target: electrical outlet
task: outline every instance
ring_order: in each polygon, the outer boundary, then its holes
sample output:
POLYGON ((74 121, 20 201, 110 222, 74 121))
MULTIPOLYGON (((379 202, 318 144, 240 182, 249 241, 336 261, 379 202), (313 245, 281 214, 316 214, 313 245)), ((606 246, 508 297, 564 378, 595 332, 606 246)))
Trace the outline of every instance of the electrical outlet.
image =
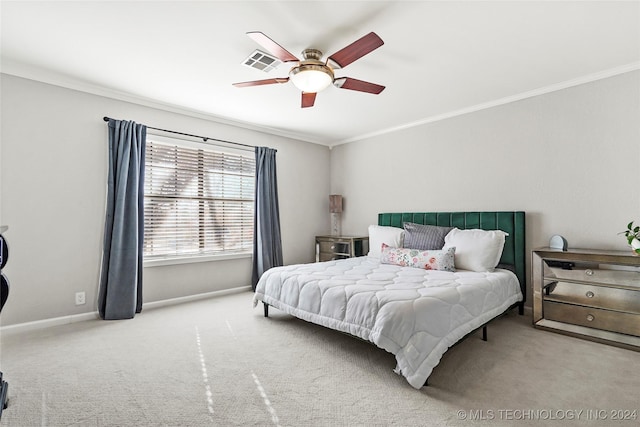
POLYGON ((77 305, 81 305, 85 304, 86 300, 85 299, 85 292, 76 292, 75 297, 75 304, 77 305))

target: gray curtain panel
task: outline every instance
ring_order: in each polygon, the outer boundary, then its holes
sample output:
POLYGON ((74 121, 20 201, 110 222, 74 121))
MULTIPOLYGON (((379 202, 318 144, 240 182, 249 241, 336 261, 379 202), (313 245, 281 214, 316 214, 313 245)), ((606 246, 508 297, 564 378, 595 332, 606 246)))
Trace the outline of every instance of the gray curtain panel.
POLYGON ((142 274, 144 223, 144 167, 146 136, 146 126, 131 122, 110 119, 108 124, 109 136, 109 166, 103 253, 98 303, 99 315, 106 320, 129 319, 142 310, 142 274))
POLYGON ((254 291, 261 275, 270 268, 283 265, 282 250, 276 170, 276 154, 277 150, 265 147, 256 147, 255 151, 256 159, 256 170, 254 214, 253 268, 252 273, 252 286, 254 291))

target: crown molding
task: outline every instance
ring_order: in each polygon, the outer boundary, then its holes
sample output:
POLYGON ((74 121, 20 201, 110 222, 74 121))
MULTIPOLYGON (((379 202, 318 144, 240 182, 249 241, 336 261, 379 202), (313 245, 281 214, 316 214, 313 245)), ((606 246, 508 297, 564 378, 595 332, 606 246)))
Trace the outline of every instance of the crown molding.
POLYGON ((99 96, 132 103, 164 111, 170 112, 240 128, 305 142, 323 145, 328 145, 327 141, 318 140, 304 135, 279 129, 231 119, 215 115, 198 110, 187 108, 141 96, 136 95, 99 85, 74 77, 38 67, 31 66, 23 63, 3 59, 0 65, 0 73, 14 76, 99 96))
POLYGON ((580 85, 593 82, 640 69, 640 61, 580 77, 518 94, 502 98, 453 111, 429 117, 401 125, 380 130, 347 139, 334 143, 331 147, 374 137, 407 129, 463 115, 494 107, 503 105, 569 88, 580 85))
POLYGON ((79 91, 175 113, 240 128, 310 143, 332 147, 375 137, 487 109, 558 91, 580 85, 604 79, 633 71, 640 70, 640 61, 609 69, 533 90, 433 116, 400 125, 379 130, 338 141, 328 141, 310 137, 306 135, 240 121, 214 115, 197 110, 178 106, 91 83, 80 79, 14 61, 3 60, 0 66, 0 72, 6 74, 79 91))

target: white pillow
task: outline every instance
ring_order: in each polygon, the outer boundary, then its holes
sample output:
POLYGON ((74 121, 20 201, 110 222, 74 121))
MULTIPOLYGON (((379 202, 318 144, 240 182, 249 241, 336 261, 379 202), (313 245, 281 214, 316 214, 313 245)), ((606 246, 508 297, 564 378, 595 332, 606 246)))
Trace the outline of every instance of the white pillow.
POLYGON ((469 270, 477 272, 492 272, 499 262, 504 246, 505 238, 508 234, 500 230, 489 230, 473 229, 461 230, 454 227, 445 237, 445 244, 443 249, 447 249, 451 247, 455 247, 455 265, 456 269, 460 269, 469 270))
POLYGON ((368 227, 369 237, 369 246, 370 250, 368 256, 380 258, 383 243, 393 248, 400 248, 403 246, 404 230, 401 228, 386 226, 371 225, 368 227))

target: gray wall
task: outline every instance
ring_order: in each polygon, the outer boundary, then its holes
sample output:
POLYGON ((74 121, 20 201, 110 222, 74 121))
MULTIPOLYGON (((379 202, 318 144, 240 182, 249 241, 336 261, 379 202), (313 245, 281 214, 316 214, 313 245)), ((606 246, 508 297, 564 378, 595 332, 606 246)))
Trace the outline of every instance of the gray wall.
MULTIPOLYGON (((314 236, 329 230, 328 200, 330 177, 330 153, 327 147, 265 134, 192 117, 1 74, 1 103, 0 224, 10 225, 6 237, 11 246, 10 260, 5 271, 11 283, 10 295, 1 317, 2 325, 7 325, 96 311, 96 305, 104 216, 107 163, 107 127, 102 116, 132 120, 153 126, 254 145, 269 146, 278 150, 277 158, 284 259, 286 263, 311 262, 314 258, 314 236), (74 296, 77 291, 86 291, 87 305, 75 306, 74 296)), ((239 259, 144 268, 144 302, 150 302, 250 285, 251 257, 239 259)))
POLYGON ((343 232, 355 234, 366 233, 367 225, 377 222, 377 213, 406 211, 523 210, 527 212, 527 249, 547 245, 552 234, 560 234, 566 237, 571 247, 614 249, 626 250, 626 240, 618 234, 631 219, 640 224, 640 194, 638 173, 640 162, 640 72, 637 71, 429 124, 336 147, 331 152, 331 192, 344 195, 343 232))
MULTIPOLYGON (((0 190, 0 223, 11 226, 6 235, 11 245, 11 259, 6 271, 13 289, 0 321, 5 325, 95 311, 102 236, 107 159, 107 128, 101 116, 135 120, 141 123, 278 149, 279 188, 285 264, 313 261, 313 236, 329 231, 327 194, 335 193, 344 195, 343 233, 364 234, 368 225, 376 222, 378 211, 523 210, 527 212, 527 248, 546 245, 551 234, 564 234, 571 246, 626 250, 624 239, 617 235, 632 218, 640 223, 640 194, 637 175, 640 162, 640 72, 637 71, 529 99, 340 146, 334 149, 264 134, 165 111, 10 76, 2 75, 0 190), (74 306, 74 293, 83 290, 87 293, 87 306, 74 306)), ((232 260, 145 268, 145 303, 249 285, 250 258, 232 260)))

